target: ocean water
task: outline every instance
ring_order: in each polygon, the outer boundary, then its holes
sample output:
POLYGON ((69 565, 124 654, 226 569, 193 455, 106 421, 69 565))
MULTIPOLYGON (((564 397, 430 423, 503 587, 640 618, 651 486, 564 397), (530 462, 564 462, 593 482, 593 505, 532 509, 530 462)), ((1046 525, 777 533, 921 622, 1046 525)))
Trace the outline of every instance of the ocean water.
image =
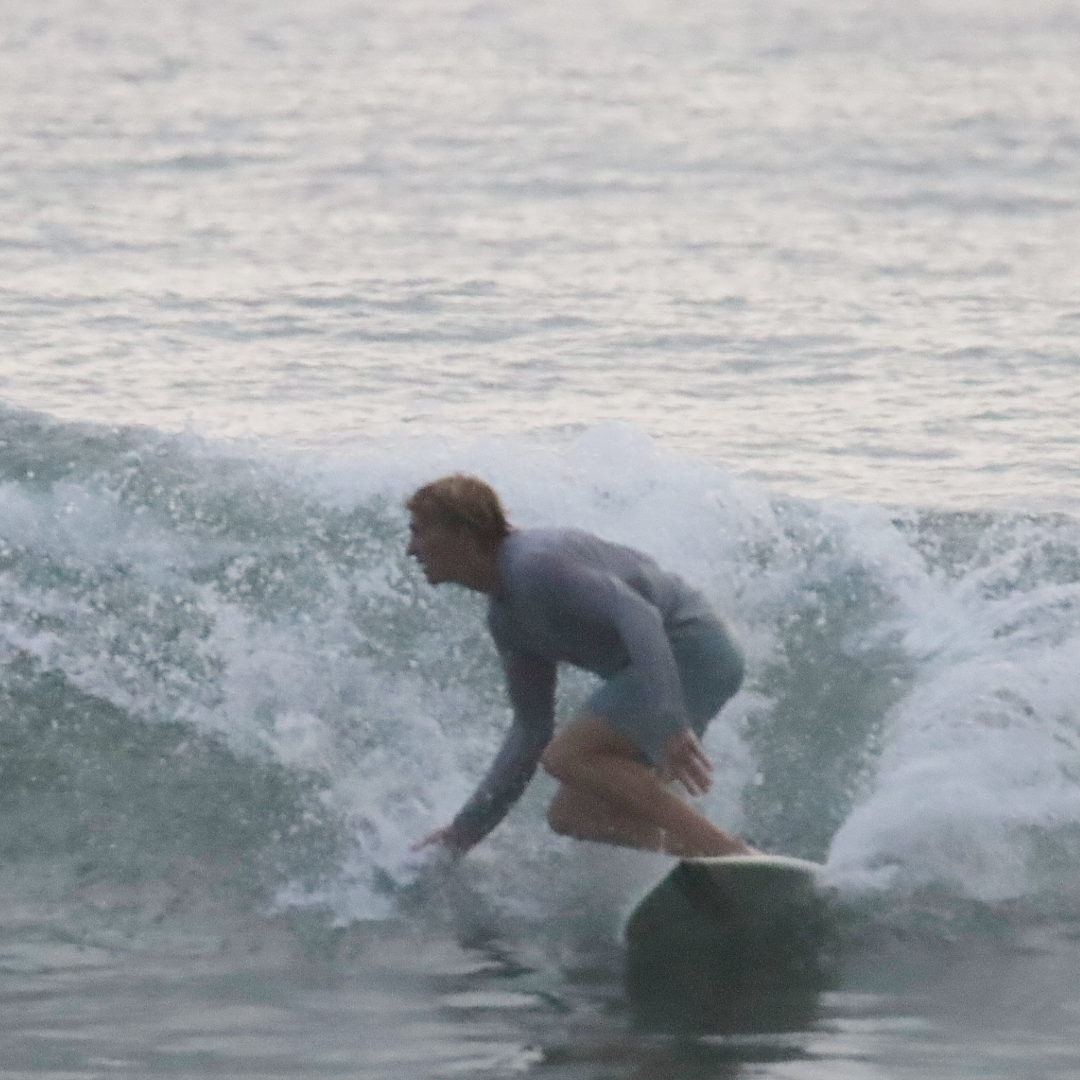
MULTIPOLYGON (((30 6, 0 2, 0 1080, 162 1076, 852 1079, 1080 1076, 1080 510, 1077 416, 1080 411, 1080 8, 1074 2, 974 0, 439 2, 53 0, 30 6), (830 979, 799 1024, 697 1035, 639 1029, 624 977, 626 916, 671 861, 561 840, 543 824, 553 782, 540 775, 498 830, 455 869, 429 868, 409 845, 456 812, 497 748, 510 715, 477 597, 428 587, 406 556, 405 496, 419 483, 459 468, 495 483, 517 523, 577 525, 648 551, 712 596, 747 649, 748 682, 707 733, 717 781, 701 809, 771 850, 822 860, 838 920, 830 979)), ((571 717, 591 680, 563 673, 558 716, 571 717)))

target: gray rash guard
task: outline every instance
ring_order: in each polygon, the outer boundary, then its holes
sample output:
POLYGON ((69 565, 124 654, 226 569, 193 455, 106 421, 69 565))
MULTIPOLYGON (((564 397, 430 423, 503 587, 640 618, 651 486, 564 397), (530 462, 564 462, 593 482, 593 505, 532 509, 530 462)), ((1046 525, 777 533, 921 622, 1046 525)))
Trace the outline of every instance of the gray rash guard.
POLYGON ((648 556, 575 529, 516 530, 506 538, 499 553, 500 590, 490 598, 488 625, 503 662, 515 721, 489 772, 454 821, 454 830, 471 844, 482 838, 500 822, 527 785, 553 732, 554 694, 557 662, 565 662, 607 678, 631 664, 643 672, 650 711, 666 734, 688 726, 679 676, 667 635, 693 620, 717 621, 717 616, 705 598, 675 575, 665 572, 648 556))

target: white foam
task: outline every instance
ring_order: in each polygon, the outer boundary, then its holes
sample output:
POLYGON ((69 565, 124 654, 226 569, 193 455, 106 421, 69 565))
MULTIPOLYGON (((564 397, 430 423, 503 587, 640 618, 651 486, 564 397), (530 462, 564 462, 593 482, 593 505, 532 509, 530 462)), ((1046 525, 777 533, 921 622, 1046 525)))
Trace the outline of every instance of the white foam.
MULTIPOLYGON (((843 810, 828 855, 829 878, 857 891, 938 882, 980 899, 1019 896, 1031 888, 1032 830, 1055 831, 1080 824, 1080 776, 1074 678, 1080 657, 1077 533, 1070 521, 998 518, 970 526, 973 552, 943 569, 928 564, 915 544, 946 546, 955 523, 899 526, 883 508, 787 500, 719 468, 671 456, 626 425, 604 425, 569 441, 487 440, 461 446, 429 439, 334 456, 265 456, 252 462, 249 487, 219 465, 232 451, 205 446, 184 459, 184 439, 176 447, 188 502, 227 500, 238 524, 206 529, 197 506, 185 517, 171 517, 157 504, 118 501, 107 485, 65 483, 46 490, 4 485, 5 541, 71 573, 10 568, 1 574, 7 656, 26 650, 85 690, 146 718, 184 718, 224 735, 236 749, 328 777, 329 799, 356 838, 331 902, 343 913, 385 911, 385 899, 369 891, 373 866, 407 879, 415 863, 410 844, 451 817, 490 762, 510 718, 497 663, 483 624, 483 604, 455 589, 430 590, 404 557, 404 498, 415 485, 451 470, 474 471, 495 484, 517 523, 575 525, 647 551, 705 591, 729 620, 748 654, 748 684, 710 728, 705 743, 716 764, 714 789, 699 805, 715 820, 736 831, 761 827, 761 806, 746 799, 760 780, 780 803, 769 812, 794 838, 818 825, 793 808, 807 791, 843 810), (866 746, 837 746, 862 762, 845 780, 816 775, 809 763, 828 736, 834 679, 838 703, 875 678, 896 691, 890 712, 855 732, 866 746), (820 712, 801 718, 803 687, 792 673, 799 664, 821 673, 820 712), (900 674, 878 667, 886 653, 900 674)), ((470 858, 480 880, 505 899, 544 887, 569 850, 543 823, 550 783, 540 777, 498 831, 470 858)), ((569 672, 561 681, 560 716, 570 715, 589 682, 569 672)), ((851 708, 877 708, 871 693, 851 708)))

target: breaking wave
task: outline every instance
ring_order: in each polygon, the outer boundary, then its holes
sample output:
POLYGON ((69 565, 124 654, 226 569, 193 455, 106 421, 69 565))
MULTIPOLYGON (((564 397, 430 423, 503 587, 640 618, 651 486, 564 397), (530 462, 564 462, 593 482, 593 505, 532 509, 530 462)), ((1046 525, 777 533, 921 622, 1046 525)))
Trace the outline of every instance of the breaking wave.
MULTIPOLYGON (((407 558, 403 498, 414 485, 454 468, 478 472, 498 487, 518 525, 571 524, 646 550, 705 590, 727 616, 749 655, 747 684, 707 733, 718 772, 704 811, 773 850, 824 860, 840 893, 899 912, 944 895, 961 904, 1075 907, 1080 840, 1080 725, 1074 676, 1080 665, 1080 527, 1071 517, 801 502, 706 464, 666 456, 632 428, 601 426, 560 443, 486 442, 460 448, 424 441, 317 458, 156 432, 69 424, 7 408, 0 416, 0 840, 6 895, 51 900, 70 911, 124 909, 148 925, 182 908, 194 892, 261 912, 318 903, 340 920, 386 917, 417 863, 409 844, 453 814, 487 764, 510 717, 479 599, 456 589, 431 590, 407 558)), ((528 918, 559 918, 597 906, 617 909, 635 885, 629 860, 594 856, 547 832, 542 811, 552 783, 541 775, 503 824, 469 859, 474 887, 493 904, 528 918)), ((587 691, 589 676, 567 671, 560 682, 559 716, 568 717, 587 691)))

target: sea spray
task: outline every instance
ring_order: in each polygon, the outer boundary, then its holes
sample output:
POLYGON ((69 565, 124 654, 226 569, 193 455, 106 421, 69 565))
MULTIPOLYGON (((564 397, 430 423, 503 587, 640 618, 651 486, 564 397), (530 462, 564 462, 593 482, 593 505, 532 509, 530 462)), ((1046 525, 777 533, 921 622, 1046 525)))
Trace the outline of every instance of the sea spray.
MULTIPOLYGON (((0 599, 5 782, 3 835, 10 866, 30 858, 29 848, 108 880, 153 879, 181 858, 238 869, 210 877, 252 906, 322 904, 339 920, 386 917, 395 907, 385 883, 407 886, 418 865, 410 844, 451 817, 489 763, 511 718, 480 598, 456 588, 430 589, 407 556, 404 498, 415 484, 457 467, 482 474, 499 488, 517 525, 574 525, 644 549, 708 593, 748 652, 748 681, 706 735, 717 773, 703 811, 776 851, 827 859, 833 879, 850 896, 869 895, 901 906, 927 887, 976 902, 1069 903, 1080 810, 1080 771, 1073 680, 1080 640, 1080 528, 1069 518, 859 506, 791 499, 712 466, 664 455, 631 427, 602 427, 562 441, 489 441, 461 447, 425 440, 328 457, 213 443, 153 431, 63 424, 9 409, 0 418, 0 599)), ((542 773, 494 834, 469 857, 473 887, 496 907, 533 919, 617 917, 637 879, 624 860, 578 860, 578 846, 547 831, 543 813, 554 783, 542 773)), ((568 719, 588 693, 592 677, 568 670, 559 677, 558 720, 568 719)))

